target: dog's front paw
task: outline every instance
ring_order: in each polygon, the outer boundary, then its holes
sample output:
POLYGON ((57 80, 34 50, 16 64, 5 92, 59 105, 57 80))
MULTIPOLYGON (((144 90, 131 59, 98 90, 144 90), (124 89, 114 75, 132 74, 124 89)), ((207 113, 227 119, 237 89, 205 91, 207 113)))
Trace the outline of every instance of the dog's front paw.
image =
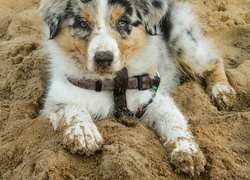
POLYGON ((235 101, 236 93, 236 92, 230 85, 226 85, 221 83, 216 83, 212 88, 210 93, 209 93, 213 101, 221 111, 221 109, 225 109, 227 110, 232 107, 235 101))
POLYGON ((178 140, 173 140, 169 142, 165 145, 169 154, 169 156, 170 162, 175 171, 183 173, 187 175, 194 176, 195 174, 198 175, 203 171, 204 171, 204 167, 206 163, 206 160, 203 154, 200 149, 196 143, 190 140, 184 139, 176 139, 178 140))
POLYGON ((73 125, 68 127, 65 131, 64 137, 64 141, 63 143, 65 148, 74 154, 76 153, 81 154, 85 154, 87 155, 94 154, 95 151, 100 149, 102 147, 103 141, 103 140, 94 123, 85 124, 79 123, 77 123, 73 125))

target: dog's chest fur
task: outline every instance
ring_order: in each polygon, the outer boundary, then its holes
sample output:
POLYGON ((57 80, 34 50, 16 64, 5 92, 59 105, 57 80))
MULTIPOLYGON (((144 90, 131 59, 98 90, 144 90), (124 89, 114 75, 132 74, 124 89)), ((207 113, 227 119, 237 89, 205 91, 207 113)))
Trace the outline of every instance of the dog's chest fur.
MULTIPOLYGON (((63 102, 66 104, 80 104, 87 109, 94 119, 100 119, 108 116, 114 113, 114 98, 112 90, 108 91, 95 92, 94 90, 89 90, 77 87, 72 84, 68 81, 66 77, 73 77, 77 78, 82 77, 83 72, 77 63, 68 60, 68 57, 64 55, 63 51, 52 41, 48 41, 46 46, 49 50, 53 50, 50 61, 51 82, 49 88, 47 96, 47 100, 45 104, 44 113, 46 114, 45 110, 50 110, 54 108, 55 102, 63 102)), ((160 62, 165 58, 165 54, 160 50, 160 46, 164 46, 164 43, 157 37, 150 37, 151 39, 137 60, 127 64, 125 67, 127 68, 129 76, 130 77, 147 73, 149 74, 152 79, 155 75, 157 70, 162 68, 161 74, 165 72, 169 74, 167 79, 162 79, 162 82, 159 88, 163 88, 164 84, 168 84, 170 83, 175 70, 174 66, 170 62, 168 67, 166 63, 162 64, 159 67, 158 62, 160 62), (165 69, 169 67, 169 70, 165 69)), ((136 90, 127 90, 126 95, 128 108, 135 113, 139 107, 144 104, 148 103, 148 102, 152 95, 152 92, 148 90, 144 90, 140 91, 136 90)), ((91 74, 84 77, 90 79, 96 76, 91 74)), ((58 107, 60 109, 60 103, 58 107)), ((166 90, 167 93, 167 87, 166 90)))

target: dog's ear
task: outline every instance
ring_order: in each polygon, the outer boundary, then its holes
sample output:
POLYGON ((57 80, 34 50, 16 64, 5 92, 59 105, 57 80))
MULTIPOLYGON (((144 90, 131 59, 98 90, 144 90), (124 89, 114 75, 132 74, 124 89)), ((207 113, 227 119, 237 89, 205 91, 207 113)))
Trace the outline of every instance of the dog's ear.
POLYGON ((160 22, 166 14, 168 11, 169 5, 167 0, 136 0, 134 1, 137 15, 140 20, 145 27, 147 32, 152 35, 156 35, 160 33, 160 22))
POLYGON ((43 19, 48 26, 50 30, 50 39, 53 39, 55 36, 59 28, 60 24, 63 19, 65 15, 65 11, 66 11, 69 0, 41 0, 41 3, 39 8, 40 14, 43 19))

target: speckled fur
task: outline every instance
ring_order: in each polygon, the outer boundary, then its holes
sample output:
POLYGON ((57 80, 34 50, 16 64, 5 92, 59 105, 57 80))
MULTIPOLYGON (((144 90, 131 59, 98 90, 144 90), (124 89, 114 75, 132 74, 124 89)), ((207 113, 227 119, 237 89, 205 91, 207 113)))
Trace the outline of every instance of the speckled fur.
MULTIPOLYGON (((208 92, 215 101, 225 100, 217 105, 228 106, 233 100, 226 97, 234 97, 234 91, 230 86, 225 75, 222 60, 212 46, 211 42, 204 38, 191 11, 190 6, 185 3, 177 3, 165 0, 137 0, 133 1, 123 0, 42 0, 40 7, 41 15, 48 27, 46 31, 49 39, 44 42, 45 48, 49 55, 51 77, 44 106, 41 114, 49 118, 55 129, 61 128, 64 132, 64 146, 73 153, 92 154, 102 147, 103 141, 94 123, 95 120, 99 120, 113 114, 114 110, 113 91, 107 91, 97 92, 79 88, 68 82, 67 77, 78 79, 92 79, 96 80, 113 79, 117 71, 127 67, 129 77, 148 73, 152 79, 158 70, 162 80, 158 91, 153 101, 148 107, 146 112, 141 120, 147 123, 164 141, 164 145, 168 150, 171 164, 180 172, 192 175, 202 172, 206 161, 188 128, 187 121, 175 104, 169 93, 174 76, 179 73, 192 77, 205 78, 209 87, 208 92), (111 52, 113 56, 112 63, 108 66, 100 66, 95 60, 95 54, 101 51, 111 52), (177 154, 182 154, 181 159, 177 154)), ((134 113, 140 105, 148 102, 152 95, 151 91, 127 90, 127 106, 134 113)))

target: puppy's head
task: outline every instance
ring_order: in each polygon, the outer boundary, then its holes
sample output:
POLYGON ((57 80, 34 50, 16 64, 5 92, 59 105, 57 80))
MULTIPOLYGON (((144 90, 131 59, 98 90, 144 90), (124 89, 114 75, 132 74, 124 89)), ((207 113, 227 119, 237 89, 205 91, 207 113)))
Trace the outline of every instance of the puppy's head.
POLYGON ((50 30, 50 39, 54 39, 70 59, 81 65, 86 71, 104 76, 107 74, 113 74, 123 68, 127 62, 136 58, 147 43, 148 35, 155 35, 159 33, 159 23, 166 13, 168 9, 168 3, 164 0, 136 0, 132 1, 128 0, 41 0, 40 11, 42 17, 47 24, 50 30))

